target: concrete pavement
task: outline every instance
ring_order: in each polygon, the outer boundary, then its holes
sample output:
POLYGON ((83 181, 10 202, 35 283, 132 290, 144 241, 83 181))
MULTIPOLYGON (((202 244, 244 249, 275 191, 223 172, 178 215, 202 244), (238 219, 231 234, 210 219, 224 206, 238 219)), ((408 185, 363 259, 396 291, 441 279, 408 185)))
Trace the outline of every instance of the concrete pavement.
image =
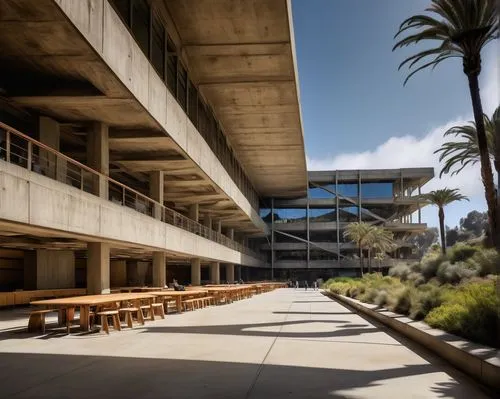
POLYGON ((384 398, 485 398, 489 397, 470 380, 435 357, 390 334, 382 327, 374 325, 316 291, 282 289, 228 305, 209 308, 188 313, 168 315, 165 320, 147 322, 145 326, 106 335, 94 334, 65 336, 54 334, 39 336, 16 331, 16 325, 26 325, 28 320, 20 316, 13 321, 7 321, 8 311, 0 311, 0 398, 86 398, 90 397, 151 398, 384 398))

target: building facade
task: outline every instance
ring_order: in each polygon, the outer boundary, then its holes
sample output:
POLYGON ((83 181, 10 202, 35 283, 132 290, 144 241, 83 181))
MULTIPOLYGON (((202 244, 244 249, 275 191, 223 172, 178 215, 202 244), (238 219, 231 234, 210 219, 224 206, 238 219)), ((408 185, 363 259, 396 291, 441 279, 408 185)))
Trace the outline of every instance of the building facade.
MULTIPOLYGON (((332 202, 313 204, 322 198, 304 200, 315 184, 332 185, 331 171, 308 184, 290 0, 1 0, 0 13, 0 291, 82 287, 89 293, 108 293, 112 287, 142 285, 163 286, 175 278, 187 284, 282 277, 273 271, 291 269, 290 262, 303 260, 303 248, 292 248, 294 254, 283 258, 286 233, 307 240, 307 267, 331 261, 337 252, 341 263, 349 247, 321 236, 340 231, 339 222, 330 222, 332 202), (328 230, 302 228, 297 232, 291 224, 265 223, 260 209, 272 198, 276 209, 309 207, 306 223, 314 225, 326 217, 328 230), (319 252, 312 242, 328 242, 329 252, 319 252), (270 239, 277 247, 272 251, 264 245, 270 239)), ((416 206, 408 199, 412 204, 393 206, 408 212, 416 206)), ((392 218, 386 211, 379 217, 392 218)), ((363 198, 363 209, 369 205, 363 198)))
POLYGON ((267 258, 272 267, 274 276, 281 279, 313 280, 317 278, 328 278, 334 276, 351 276, 360 274, 359 247, 343 235, 347 226, 351 222, 364 222, 383 227, 392 232, 395 240, 395 250, 385 256, 383 260, 371 260, 372 268, 386 271, 397 259, 412 257, 412 245, 407 242, 408 238, 425 230, 427 226, 421 220, 421 207, 425 205, 418 198, 422 186, 435 176, 432 168, 413 168, 411 169, 377 170, 346 170, 309 172, 309 186, 307 196, 297 199, 269 198, 262 200, 260 214, 268 224, 271 231, 269 239, 261 240, 261 249, 267 252, 267 258))

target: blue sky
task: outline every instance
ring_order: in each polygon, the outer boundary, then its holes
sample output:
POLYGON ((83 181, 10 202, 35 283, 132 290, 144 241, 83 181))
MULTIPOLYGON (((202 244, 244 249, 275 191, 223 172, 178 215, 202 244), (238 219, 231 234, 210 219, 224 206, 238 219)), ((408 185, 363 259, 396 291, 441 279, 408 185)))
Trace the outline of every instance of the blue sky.
MULTIPOLYGON (((459 58, 446 61, 433 71, 424 71, 417 74, 403 87, 405 71, 397 71, 399 63, 418 49, 412 47, 392 53, 393 37, 400 23, 407 17, 423 11, 431 1, 425 0, 293 0, 294 27, 299 75, 302 115, 309 169, 345 169, 426 166, 435 167, 435 173, 439 175, 439 164, 433 152, 442 143, 442 133, 449 127, 473 119, 467 83, 459 58)), ((428 186, 428 190, 443 187, 460 188, 472 201, 448 206, 446 223, 452 226, 471 209, 483 210, 485 206, 478 168, 472 168, 456 178, 445 177, 441 182, 437 176, 428 186)), ((491 43, 483 55, 483 70, 480 80, 485 111, 491 114, 498 103, 498 43, 491 43)), ((437 210, 429 208, 424 210, 424 220, 431 225, 437 225, 437 210)))

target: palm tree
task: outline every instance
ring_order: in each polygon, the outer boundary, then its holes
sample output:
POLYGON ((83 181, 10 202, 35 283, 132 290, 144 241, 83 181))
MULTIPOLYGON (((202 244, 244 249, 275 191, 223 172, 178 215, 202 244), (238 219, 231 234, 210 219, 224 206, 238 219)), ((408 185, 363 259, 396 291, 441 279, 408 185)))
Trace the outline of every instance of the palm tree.
POLYGON ((442 253, 445 254, 446 252, 445 229, 444 219, 445 219, 444 211, 444 207, 449 204, 456 201, 466 200, 469 201, 467 197, 459 193, 458 189, 454 189, 444 188, 445 189, 436 190, 422 195, 419 197, 426 201, 430 204, 437 206, 439 210, 438 213, 440 228, 441 245, 442 253))
MULTIPOLYGON (((379 259, 380 261, 384 258, 386 253, 391 251, 395 248, 395 244, 394 240, 393 233, 388 230, 381 227, 374 227, 372 230, 368 240, 371 245, 368 252, 369 260, 369 272, 371 272, 370 250, 373 249, 375 253, 375 259, 379 259)), ((379 268, 380 270, 380 263, 379 268)))
POLYGON ((493 177, 488 149, 488 145, 483 117, 482 105, 479 90, 478 77, 481 71, 481 52, 485 45, 498 37, 499 26, 495 0, 432 0, 432 5, 425 10, 441 18, 437 19, 427 15, 415 15, 405 20, 400 26, 395 38, 410 30, 417 30, 417 32, 410 33, 394 45, 393 50, 424 41, 436 41, 440 43, 436 47, 421 51, 403 61, 398 68, 405 65, 414 70, 405 78, 404 85, 416 72, 429 67, 434 68, 443 61, 449 58, 462 58, 463 64, 463 71, 468 79, 470 93, 475 121, 478 147, 481 166, 481 176, 483 181, 492 235, 496 248, 500 249, 499 229, 496 216, 497 212, 496 195, 494 188, 493 177))
POLYGON ((361 276, 363 276, 363 249, 367 248, 369 244, 370 236, 374 226, 364 222, 354 222, 347 225, 346 229, 343 234, 343 236, 356 243, 360 251, 360 266, 361 276))
MULTIPOLYGON (((450 173, 453 175, 460 173, 466 166, 475 164, 480 161, 479 147, 478 147, 476 126, 475 122, 471 121, 466 125, 452 127, 445 132, 443 136, 454 136, 460 140, 451 140, 446 142, 437 150, 433 153, 440 153, 439 159, 440 163, 444 161, 444 165, 440 173, 440 177, 444 174, 450 173)), ((489 155, 493 160, 495 157, 495 122, 500 120, 500 105, 495 111, 490 119, 487 115, 483 115, 489 155)))

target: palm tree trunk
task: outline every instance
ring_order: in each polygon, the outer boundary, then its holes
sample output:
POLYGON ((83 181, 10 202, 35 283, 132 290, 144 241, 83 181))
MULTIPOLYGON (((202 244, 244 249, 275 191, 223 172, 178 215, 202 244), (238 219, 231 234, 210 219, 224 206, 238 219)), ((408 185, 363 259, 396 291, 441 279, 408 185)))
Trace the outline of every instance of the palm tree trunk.
POLYGON ((472 71, 468 76, 469 86, 476 128, 481 167, 481 176, 485 190, 485 194, 488 210, 488 217, 491 236, 496 249, 500 252, 500 242, 499 231, 497 223, 497 200, 487 142, 484 123, 483 112, 478 83, 478 73, 472 71))
POLYGON ((367 252, 368 256, 368 273, 371 273, 371 251, 369 247, 367 252))
POLYGON ((438 216, 439 217, 440 231, 441 242, 442 254, 444 255, 446 254, 446 250, 445 231, 444 218, 445 218, 444 214, 444 210, 443 207, 439 207, 438 216))

